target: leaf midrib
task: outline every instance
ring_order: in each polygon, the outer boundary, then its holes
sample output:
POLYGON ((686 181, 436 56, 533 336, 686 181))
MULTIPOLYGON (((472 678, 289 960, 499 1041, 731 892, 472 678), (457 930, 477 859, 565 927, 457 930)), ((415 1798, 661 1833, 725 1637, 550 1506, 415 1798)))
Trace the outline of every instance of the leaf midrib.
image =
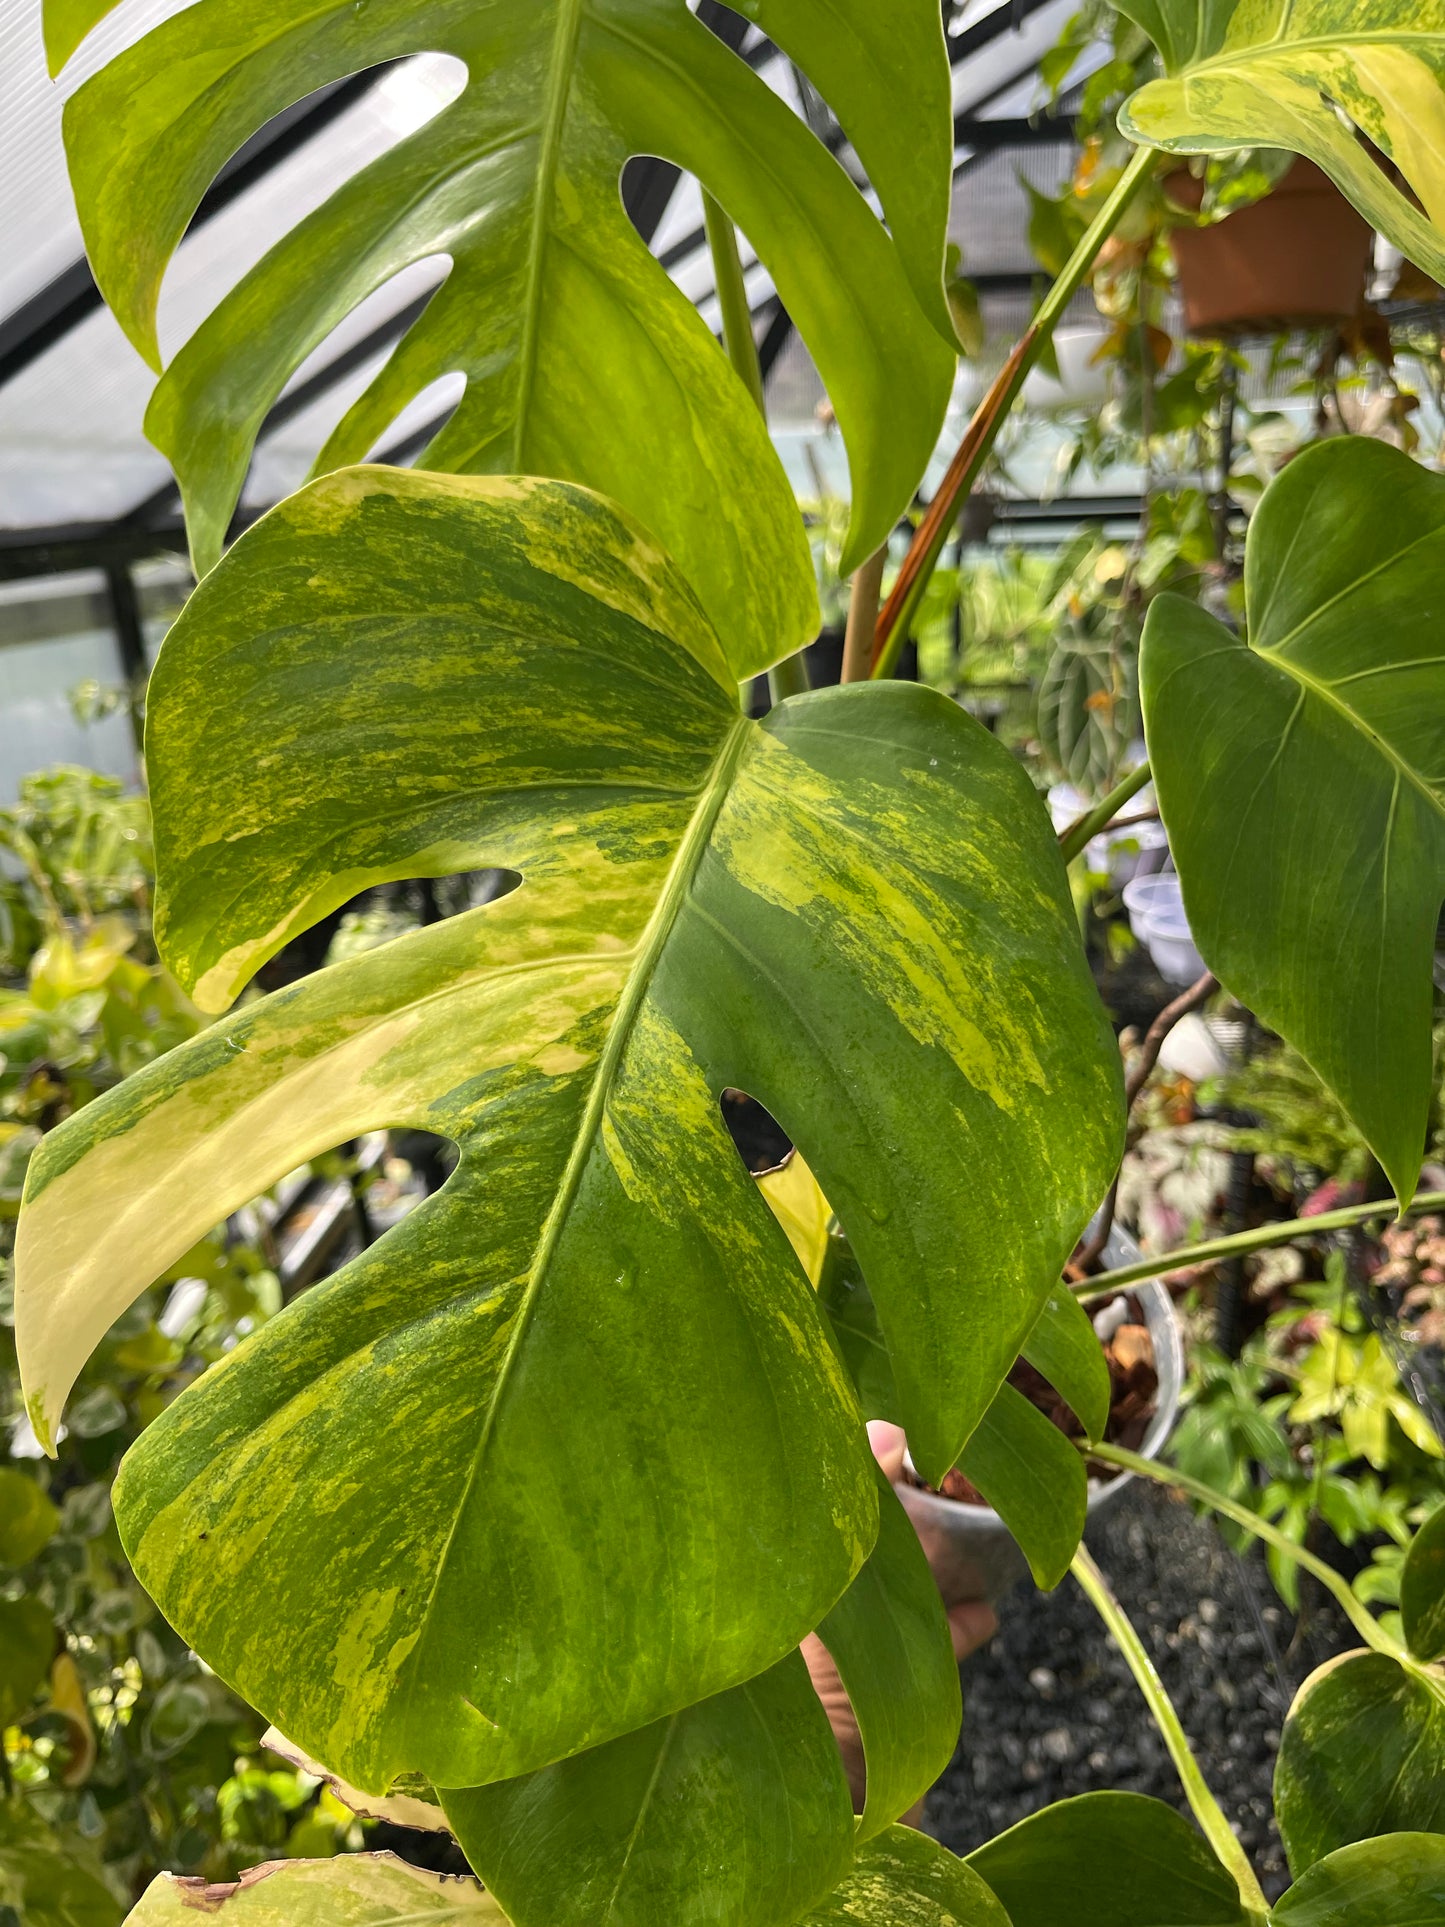
POLYGON ((549 62, 540 131, 539 162, 534 190, 523 303, 523 330, 511 463, 514 473, 524 473, 527 466, 523 453, 538 357, 541 298, 552 206, 561 147, 585 0, 558 0, 558 12, 549 62))
POLYGON ((476 1447, 417 1629, 417 1646, 425 1636, 446 1572, 455 1537, 479 1479, 514 1365, 521 1349, 551 1261, 573 1205, 602 1120, 615 1077, 656 968, 730 790, 740 758, 757 725, 741 715, 730 726, 668 872, 656 906, 635 949, 634 958, 551 1209, 541 1229, 526 1284, 487 1405, 476 1447))
MULTIPOLYGON (((1202 75, 1245 66, 1260 59, 1316 52, 1339 54, 1342 49, 1342 36, 1317 35, 1289 38, 1287 17, 1271 39, 1239 44, 1193 64, 1167 80, 1186 80, 1202 75)), ((1343 46, 1348 49, 1372 45, 1394 46, 1399 43, 1417 43, 1425 47, 1445 36, 1416 26, 1352 32, 1343 37, 1343 46)))

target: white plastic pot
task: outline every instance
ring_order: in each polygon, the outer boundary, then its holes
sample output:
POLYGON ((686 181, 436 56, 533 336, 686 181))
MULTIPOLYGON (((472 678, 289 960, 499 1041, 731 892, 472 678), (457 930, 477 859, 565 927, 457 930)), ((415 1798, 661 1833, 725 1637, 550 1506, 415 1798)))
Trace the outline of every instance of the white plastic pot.
POLYGON ((1110 378, 1108 362, 1097 357, 1109 339, 1109 331, 1095 322, 1057 328, 1052 341, 1059 374, 1057 380, 1039 367, 1030 372, 1021 390, 1026 406, 1036 412, 1045 413, 1085 405, 1098 407, 1110 398, 1110 378))
POLYGON ((1155 874, 1162 871, 1169 858, 1168 837, 1161 822, 1144 822, 1122 829, 1110 829, 1091 839, 1086 848, 1086 859, 1091 873, 1108 876, 1112 889, 1120 892, 1137 876, 1155 874))
MULTIPOLYGON (((1029 1571, 1025 1556, 1000 1516, 991 1508, 959 1502, 915 1486, 900 1484, 895 1488, 920 1537, 946 1605, 979 1599, 995 1602, 1029 1571)), ((1128 1288, 1142 1308, 1153 1345, 1158 1383, 1157 1408, 1139 1452, 1144 1458, 1158 1459, 1177 1421, 1185 1376, 1183 1345, 1177 1313, 1168 1291, 1157 1279, 1128 1288)), ((1115 1270, 1138 1261, 1143 1255, 1132 1235, 1115 1226, 1103 1252, 1107 1268, 1115 1270)), ((1135 1475, 1123 1473, 1109 1479, 1089 1482, 1089 1517, 1116 1503, 1135 1475)))
POLYGON ((1122 889, 1123 900, 1133 934, 1145 945, 1160 975, 1168 982, 1182 986, 1192 984, 1204 974, 1206 966, 1193 940, 1185 912, 1177 873, 1169 871, 1157 874, 1137 876, 1122 889))

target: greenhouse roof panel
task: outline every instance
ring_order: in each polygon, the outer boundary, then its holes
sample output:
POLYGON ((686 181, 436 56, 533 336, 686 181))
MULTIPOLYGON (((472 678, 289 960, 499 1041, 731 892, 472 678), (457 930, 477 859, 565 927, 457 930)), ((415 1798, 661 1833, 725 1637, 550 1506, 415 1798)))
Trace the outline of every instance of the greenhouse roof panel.
MULTIPOLYGON (((166 462, 145 439, 142 422, 155 379, 98 301, 84 256, 64 160, 61 120, 65 100, 122 47, 187 4, 187 0, 125 0, 85 43, 56 85, 46 74, 38 0, 0 0, 0 317, 0 524, 8 551, 64 530, 175 526, 180 512, 166 462)), ((247 145, 202 209, 166 274, 158 315, 162 350, 169 358, 264 252, 346 179, 446 105, 465 79, 458 61, 426 53, 326 91, 279 118, 247 145)), ((1037 101, 1036 62, 1073 11, 1073 0, 972 0, 951 10, 955 113, 960 122, 1008 121, 1011 148, 972 146, 959 130, 960 189, 952 228, 972 269, 1019 272, 1028 266, 1017 173, 1025 161, 1030 180, 1062 176, 1068 152, 1055 144, 1032 156, 1019 152, 1039 138, 1024 123, 1037 101)), ((297 371, 262 434, 242 503, 253 514, 301 482, 329 430, 366 386, 446 270, 444 259, 417 263, 362 302, 297 371)), ((660 163, 643 161, 627 183, 630 207, 659 258, 715 331, 720 324, 697 184, 660 163)), ((859 165, 836 122, 786 58, 749 28, 740 51, 771 88, 812 125, 866 192, 859 165)), ((380 440, 376 453, 412 460, 456 398, 457 377, 420 395, 380 440)), ((770 369, 791 340, 770 275, 742 237, 748 294, 770 369)))

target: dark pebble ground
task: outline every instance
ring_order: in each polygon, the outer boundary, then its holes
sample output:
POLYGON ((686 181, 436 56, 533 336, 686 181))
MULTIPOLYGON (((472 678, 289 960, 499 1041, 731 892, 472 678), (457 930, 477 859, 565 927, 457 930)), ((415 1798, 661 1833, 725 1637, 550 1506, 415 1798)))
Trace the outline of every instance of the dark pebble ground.
MULTIPOLYGON (((1207 1780, 1249 1853, 1271 1901, 1289 1884, 1286 1864, 1272 1817, 1271 1780, 1280 1727, 1297 1688, 1316 1665, 1360 1643, 1334 1605, 1312 1588, 1299 1624, 1275 1595, 1261 1555, 1238 1559, 1211 1524, 1158 1488, 1135 1484, 1088 1531, 1088 1545, 1143 1638, 1184 1725, 1207 1780)), ((1095 1790, 1118 1789, 1154 1795, 1187 1812, 1178 1779, 1127 1667, 1080 1588, 1070 1578, 1052 1595, 1020 1585, 1000 1605, 1001 1631, 963 1667, 964 1731, 955 1759, 926 1802, 925 1828, 953 1851, 963 1854, 1052 1801, 1095 1790)))

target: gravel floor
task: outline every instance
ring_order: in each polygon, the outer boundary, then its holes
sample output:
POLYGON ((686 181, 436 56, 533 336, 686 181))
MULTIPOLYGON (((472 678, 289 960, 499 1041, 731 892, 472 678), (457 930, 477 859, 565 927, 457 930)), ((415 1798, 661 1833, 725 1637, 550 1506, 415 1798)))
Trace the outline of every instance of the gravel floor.
MULTIPOLYGON (((1210 1524, 1157 1488, 1135 1485, 1089 1530, 1088 1545, 1137 1626, 1178 1709, 1207 1779, 1239 1834, 1272 1901, 1283 1892, 1289 1877, 1272 1816, 1271 1779, 1280 1726, 1298 1685, 1318 1663, 1359 1643, 1333 1605, 1316 1592, 1298 1625, 1275 1596, 1261 1558, 1238 1559, 1210 1524)), ((1052 1596, 1021 1585, 1003 1603, 999 1636, 964 1666, 965 1726, 958 1753, 927 1801, 925 1825, 949 1848, 962 1854, 1057 1798, 1110 1787, 1151 1794, 1187 1811, 1176 1775, 1126 1666, 1081 1590, 1070 1579, 1052 1596)))

